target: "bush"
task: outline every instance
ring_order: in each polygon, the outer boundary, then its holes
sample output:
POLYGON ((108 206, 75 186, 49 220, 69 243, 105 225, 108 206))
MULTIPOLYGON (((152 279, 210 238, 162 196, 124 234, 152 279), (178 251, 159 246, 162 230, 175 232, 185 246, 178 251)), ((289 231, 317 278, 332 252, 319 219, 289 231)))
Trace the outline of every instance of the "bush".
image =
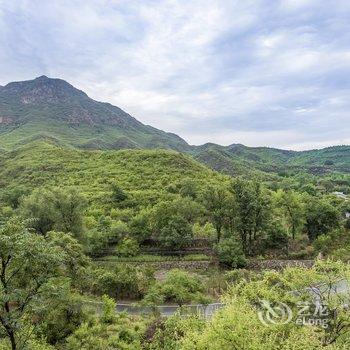
POLYGON ((288 244, 288 235, 286 231, 282 225, 278 223, 274 223, 274 224, 270 226, 268 231, 267 234, 267 247, 270 248, 283 248, 287 246, 288 244))
POLYGON ((121 257, 132 257, 136 256, 139 252, 140 248, 138 243, 135 239, 126 237, 120 242, 116 248, 116 254, 121 257))
POLYGON ((113 184, 111 190, 112 190, 111 195, 111 199, 112 203, 118 205, 126 200, 128 197, 127 195, 121 187, 117 184, 113 184))
POLYGON ((127 224, 124 222, 120 220, 113 222, 110 224, 109 235, 110 239, 120 239, 128 234, 129 234, 130 230, 127 224))
POLYGON ((226 283, 230 285, 239 283, 240 282, 243 280, 247 281, 251 281, 253 277, 257 274, 256 273, 251 271, 252 270, 240 269, 235 269, 237 270, 232 270, 225 273, 224 278, 226 283))
POLYGON ((339 260, 349 264, 350 260, 350 246, 346 247, 345 247, 334 250, 330 255, 334 260, 339 260))
POLYGON ((329 251, 330 250, 333 239, 334 238, 330 235, 321 235, 317 237, 317 238, 313 243, 314 248, 316 252, 324 254, 327 254, 329 251))
POLYGON ((158 235, 158 239, 162 246, 169 248, 179 248, 183 247, 190 242, 193 236, 192 229, 190 225, 186 220, 181 217, 175 217, 168 222, 166 226, 161 229, 158 235))
POLYGON ((217 255, 220 263, 233 268, 237 268, 246 266, 247 262, 241 245, 239 241, 232 238, 227 238, 222 240, 217 244, 216 244, 214 248, 217 255))
POLYGON ((346 229, 350 230, 350 218, 347 218, 345 221, 344 226, 346 229))
POLYGON ((167 301, 176 303, 180 306, 190 302, 196 302, 205 304, 210 302, 210 298, 205 295, 205 287, 202 281, 196 276, 191 275, 185 271, 178 269, 174 269, 169 271, 164 282, 156 282, 144 298, 144 303, 149 304, 167 301))
POLYGON ((104 250, 108 247, 109 239, 108 233, 103 231, 102 232, 95 230, 91 230, 86 233, 85 241, 86 241, 85 245, 85 249, 86 253, 87 254, 91 256, 96 257, 102 254, 104 250))
POLYGON ((142 268, 120 263, 116 267, 114 271, 108 271, 101 269, 95 270, 95 276, 96 284, 94 287, 94 291, 101 295, 105 294, 118 300, 125 298, 137 299, 143 297, 147 292, 150 286, 154 281, 154 273, 152 269, 142 268))
POLYGON ((307 249, 303 249, 297 252, 292 252, 289 254, 289 258, 294 259, 305 259, 310 258, 310 255, 312 254, 312 250, 310 253, 310 250, 307 249))
POLYGON ((214 239, 216 236, 216 231, 212 223, 206 222, 203 226, 198 223, 195 223, 193 226, 193 233, 194 237, 199 238, 203 238, 214 239))

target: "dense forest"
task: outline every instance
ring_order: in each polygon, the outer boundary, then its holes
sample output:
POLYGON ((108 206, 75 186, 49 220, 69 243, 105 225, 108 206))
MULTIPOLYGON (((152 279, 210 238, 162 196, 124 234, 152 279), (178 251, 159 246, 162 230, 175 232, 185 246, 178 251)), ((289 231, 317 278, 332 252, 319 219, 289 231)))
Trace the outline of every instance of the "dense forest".
POLYGON ((301 328, 292 324, 266 328, 256 317, 257 298, 286 301, 295 306, 298 299, 289 292, 303 289, 315 283, 336 281, 347 276, 350 257, 349 220, 346 216, 350 209, 346 196, 333 191, 339 186, 348 187, 347 177, 293 177, 277 183, 252 178, 232 177, 210 170, 187 155, 167 150, 84 151, 58 146, 53 142, 36 141, 11 151, 3 152, 1 160, 1 229, 0 233, 1 289, 1 348, 6 349, 182 349, 261 349, 262 343, 269 349, 306 349, 315 349, 322 345, 332 349, 345 349, 348 345, 348 313, 342 309, 340 299, 328 296, 336 311, 332 320, 332 331, 316 327, 301 328), (168 319, 163 317, 155 311, 146 316, 115 312, 115 303, 126 301, 152 307, 168 303, 181 306, 193 303, 206 304, 222 299, 227 305, 208 322, 195 314, 185 317, 176 314, 168 319), (274 259, 320 259, 312 269, 290 268, 280 272, 246 270, 251 259, 265 260, 274 259), (211 267, 205 271, 176 268, 178 262, 208 261, 211 267), (170 262, 174 266, 160 277, 155 262, 170 262), (190 250, 199 242, 205 244, 206 250, 190 250), (247 333, 245 329, 254 329, 254 339, 247 333))
POLYGON ((0 89, 0 111, 9 117, 0 121, 0 342, 0 350, 114 350, 190 350, 321 349, 344 350, 350 348, 350 319, 349 308, 350 254, 349 147, 345 146, 307 152, 297 152, 233 145, 226 147, 211 145, 192 147, 176 136, 143 125, 116 107, 91 100, 87 95, 64 82, 42 77, 28 83, 12 83, 0 89), (324 312, 319 323, 299 325, 296 318, 304 303, 311 303, 324 312), (264 318, 264 300, 275 307, 271 315, 277 319, 282 305, 288 305, 290 317, 286 323, 264 318), (198 313, 199 307, 220 305, 211 315, 198 313), (177 311, 170 316, 161 312, 159 306, 173 306, 177 311), (276 261, 287 268, 275 269, 260 267, 276 261), (118 309, 123 304, 142 311, 132 313, 118 309), (116 135, 124 138, 110 146, 116 135), (41 136, 41 128, 50 131, 41 136), (197 307, 194 313, 189 306, 197 307))

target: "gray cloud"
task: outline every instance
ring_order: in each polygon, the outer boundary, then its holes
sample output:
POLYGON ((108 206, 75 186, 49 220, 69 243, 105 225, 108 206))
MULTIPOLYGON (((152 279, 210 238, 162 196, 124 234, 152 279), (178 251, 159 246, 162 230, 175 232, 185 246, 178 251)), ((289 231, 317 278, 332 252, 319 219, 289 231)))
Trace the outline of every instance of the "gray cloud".
POLYGON ((191 143, 217 142, 221 144, 240 143, 300 149, 350 143, 349 101, 350 83, 350 1, 285 0, 281 1, 255 0, 238 1, 212 0, 189 1, 173 0, 151 1, 65 0, 21 0, 10 2, 0 1, 0 85, 15 80, 29 79, 42 74, 65 79, 85 91, 93 98, 110 102, 121 107, 143 122, 179 134, 191 143))

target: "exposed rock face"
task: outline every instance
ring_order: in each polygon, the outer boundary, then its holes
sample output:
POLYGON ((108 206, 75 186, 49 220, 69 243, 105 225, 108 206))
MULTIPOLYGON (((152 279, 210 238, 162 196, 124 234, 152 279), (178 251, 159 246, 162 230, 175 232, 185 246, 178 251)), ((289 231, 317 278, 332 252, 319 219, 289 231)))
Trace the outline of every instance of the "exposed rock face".
MULTIPOLYGON (((10 83, 0 89, 0 135, 2 126, 9 121, 15 125, 25 126, 30 124, 30 132, 39 135, 45 134, 49 137, 64 138, 66 142, 86 148, 98 149, 101 144, 103 149, 140 148, 167 148, 184 151, 190 147, 186 142, 175 134, 171 134, 143 124, 121 109, 108 103, 99 102, 92 99, 85 93, 63 80, 50 78, 42 76, 32 80, 10 83)), ((25 135, 26 131, 20 134, 25 135)))
POLYGON ((83 92, 75 88, 64 80, 58 79, 52 79, 45 76, 41 76, 33 80, 17 82, 12 82, 6 85, 1 91, 1 93, 5 93, 9 96, 12 96, 20 100, 21 103, 26 104, 39 104, 44 102, 47 103, 58 103, 73 101, 77 98, 83 98, 88 99, 88 96, 83 92))
POLYGON ((133 127, 142 126, 142 124, 132 117, 118 108, 108 104, 95 101, 90 98, 82 91, 75 88, 70 84, 63 80, 59 79, 52 79, 45 76, 40 77, 30 81, 14 82, 8 84, 0 90, 0 110, 11 107, 8 112, 13 114, 20 118, 24 115, 33 114, 44 115, 48 118, 57 119, 62 119, 72 124, 76 124, 85 123, 91 125, 99 125, 103 124, 114 125, 118 125, 122 127, 133 127))

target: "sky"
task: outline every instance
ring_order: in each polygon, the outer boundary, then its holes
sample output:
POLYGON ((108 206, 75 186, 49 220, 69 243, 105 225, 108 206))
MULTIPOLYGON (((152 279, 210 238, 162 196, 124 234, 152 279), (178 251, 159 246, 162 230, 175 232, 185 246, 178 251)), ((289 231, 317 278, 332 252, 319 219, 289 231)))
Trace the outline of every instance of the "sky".
POLYGON ((12 81, 32 79, 41 75, 65 79, 97 100, 109 102, 123 109, 142 122, 166 131, 177 133, 192 145, 213 142, 224 145, 240 143, 250 146, 265 146, 301 150, 350 143, 350 0, 175 0, 0 0, 0 86, 12 81))

